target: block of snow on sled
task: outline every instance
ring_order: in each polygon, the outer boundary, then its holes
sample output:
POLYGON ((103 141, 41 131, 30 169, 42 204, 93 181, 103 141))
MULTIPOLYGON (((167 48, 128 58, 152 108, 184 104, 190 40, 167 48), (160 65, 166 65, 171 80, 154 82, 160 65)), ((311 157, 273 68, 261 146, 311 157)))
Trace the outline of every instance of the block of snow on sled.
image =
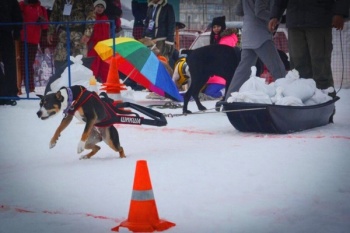
POLYGON ((285 78, 281 78, 270 84, 265 84, 265 80, 255 76, 256 69, 252 66, 252 75, 242 86, 238 92, 233 92, 226 102, 223 103, 224 109, 231 124, 238 130, 244 132, 253 132, 282 134, 295 132, 309 129, 325 125, 333 122, 333 117, 335 110, 335 103, 340 97, 332 98, 327 93, 334 92, 333 88, 326 90, 317 89, 314 80, 301 78, 296 70, 289 71, 285 78))

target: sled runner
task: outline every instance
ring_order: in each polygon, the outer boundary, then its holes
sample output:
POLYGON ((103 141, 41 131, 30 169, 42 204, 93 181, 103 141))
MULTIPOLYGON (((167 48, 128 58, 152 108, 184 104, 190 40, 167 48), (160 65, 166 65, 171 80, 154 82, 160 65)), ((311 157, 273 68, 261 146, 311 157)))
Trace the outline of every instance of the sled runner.
POLYGON ((234 102, 232 103, 222 102, 228 118, 231 124, 238 130, 244 132, 254 132, 265 133, 286 134, 305 130, 325 125, 329 123, 333 123, 333 116, 335 112, 335 102, 341 98, 337 97, 325 103, 309 106, 289 106, 265 104, 253 103, 234 102))

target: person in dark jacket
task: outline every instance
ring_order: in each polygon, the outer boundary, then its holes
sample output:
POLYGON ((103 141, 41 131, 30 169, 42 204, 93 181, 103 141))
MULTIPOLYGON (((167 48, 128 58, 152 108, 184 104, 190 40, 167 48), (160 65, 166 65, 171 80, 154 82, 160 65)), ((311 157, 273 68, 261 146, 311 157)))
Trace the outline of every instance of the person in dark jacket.
POLYGON ((145 30, 143 36, 151 39, 155 41, 157 47, 162 55, 166 57, 168 60, 171 59, 174 49, 174 43, 175 21, 175 15, 174 10, 171 4, 168 4, 167 0, 148 0, 148 6, 147 15, 145 21, 145 30))
POLYGON ((134 39, 138 40, 142 38, 144 31, 144 25, 143 21, 145 20, 147 13, 148 6, 147 1, 148 0, 132 0, 131 4, 132 12, 132 13, 134 17, 133 31, 133 35, 134 39))
MULTIPOLYGON (((332 26, 338 30, 342 30, 344 25, 344 17, 347 17, 349 12, 349 0, 308 0, 304 1, 296 0, 275 0, 271 14, 271 19, 268 26, 270 31, 274 31, 278 25, 279 20, 286 9, 286 25, 288 29, 288 42, 291 65, 291 69, 296 69, 299 73, 300 77, 305 78, 314 78, 318 89, 326 89, 330 87, 334 87, 334 82, 331 67, 332 41, 332 26)), ((336 94, 335 91, 329 95, 335 98, 336 94)))
POLYGON ((16 105, 16 99, 18 99, 17 77, 16 70, 16 61, 15 40, 19 40, 20 36, 20 31, 23 25, 15 23, 22 23, 23 19, 19 4, 17 0, 1 0, 0 3, 0 60, 3 64, 3 68, 0 64, 0 97, 11 97, 11 99, 0 99, 0 105, 16 105))

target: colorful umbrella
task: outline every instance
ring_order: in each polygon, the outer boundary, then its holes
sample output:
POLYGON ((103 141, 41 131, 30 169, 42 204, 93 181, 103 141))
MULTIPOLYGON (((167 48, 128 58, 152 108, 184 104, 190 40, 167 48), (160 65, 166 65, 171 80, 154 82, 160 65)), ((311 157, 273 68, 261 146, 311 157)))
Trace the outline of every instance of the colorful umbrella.
POLYGON ((115 54, 117 57, 119 70, 133 80, 148 89, 162 96, 170 96, 179 101, 183 101, 183 97, 179 93, 171 77, 164 66, 153 52, 143 44, 135 39, 123 37, 114 38, 115 44, 113 44, 113 39, 109 39, 98 42, 94 48, 97 53, 101 58, 103 60, 108 62, 115 54))

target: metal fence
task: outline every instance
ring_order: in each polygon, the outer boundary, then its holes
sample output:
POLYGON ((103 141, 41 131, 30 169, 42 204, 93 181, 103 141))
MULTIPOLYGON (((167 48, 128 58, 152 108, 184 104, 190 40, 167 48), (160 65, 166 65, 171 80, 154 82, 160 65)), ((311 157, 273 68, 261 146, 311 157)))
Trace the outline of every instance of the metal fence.
MULTIPOLYGON (((55 43, 57 43, 57 37, 56 37, 53 45, 49 45, 46 40, 47 32, 43 31, 40 42, 34 56, 35 60, 30 62, 27 57, 33 57, 33 54, 29 54, 28 47, 24 44, 24 48, 22 44, 25 56, 21 55, 21 43, 16 41, 17 61, 17 78, 20 97, 26 99, 36 98, 36 94, 43 94, 49 79, 55 73, 55 69, 53 56, 55 51, 55 43), (29 79, 28 74, 30 69, 32 69, 34 73, 34 77, 35 93, 31 94, 29 86, 29 79), (21 75, 21 70, 25 69, 25 76, 21 75)), ((350 88, 350 22, 348 21, 345 25, 344 30, 340 32, 335 30, 333 32, 333 45, 332 62, 333 76, 336 88, 350 88)), ((200 32, 196 30, 179 30, 179 48, 188 48, 200 32)), ((288 53, 288 45, 287 47, 288 34, 286 29, 286 33, 277 35, 274 39, 276 47, 288 53)), ((111 34, 111 39, 119 36, 132 37, 132 28, 125 27, 117 36, 114 32, 114 22, 110 20, 111 34)), ((81 22, 71 22, 67 23, 57 22, 51 22, 48 24, 65 25, 68 27, 68 25, 81 22)), ((71 38, 67 37, 67 45, 69 48, 71 38)), ((84 22, 84 24, 99 23, 104 23, 102 22, 84 22)), ((26 25, 35 23, 24 23, 24 32, 26 25)), ((0 27, 6 25, 0 23, 0 27)), ((0 68, 3 66, 0 60, 0 68)))
POLYGON ((350 21, 347 21, 344 26, 344 30, 340 31, 333 29, 333 44, 332 61, 331 66, 332 64, 332 71, 335 84, 335 87, 340 88, 350 88, 350 21))
MULTIPOLYGON (((35 50, 31 44, 21 41, 15 41, 16 53, 16 57, 17 77, 9 77, 11 78, 17 78, 18 96, 23 99, 30 99, 34 98, 37 99, 36 94, 43 94, 51 76, 56 73, 55 66, 54 55, 58 41, 58 31, 62 29, 69 32, 72 25, 79 24, 87 25, 88 24, 109 23, 110 27, 110 38, 116 38, 115 27, 115 22, 110 20, 103 21, 93 22, 85 21, 63 22, 51 22, 47 23, 39 22, 23 23, 23 30, 25 41, 28 35, 27 30, 28 25, 53 24, 57 28, 52 45, 47 42, 47 30, 42 30, 41 39, 35 50), (32 81, 29 77, 30 73, 34 74, 32 81)), ((66 43, 67 55, 67 62, 69 59, 71 41, 69 33, 67 33, 66 43)), ((117 36, 130 36, 132 34, 131 30, 123 30, 117 36)), ((0 27, 12 25, 19 23, 2 23, 0 27)), ((86 56, 88 49, 94 49, 86 47, 83 55, 86 56)), ((4 68, 3 64, 0 60, 0 68, 4 68)), ((70 72, 68 78, 70 81, 70 72)))

